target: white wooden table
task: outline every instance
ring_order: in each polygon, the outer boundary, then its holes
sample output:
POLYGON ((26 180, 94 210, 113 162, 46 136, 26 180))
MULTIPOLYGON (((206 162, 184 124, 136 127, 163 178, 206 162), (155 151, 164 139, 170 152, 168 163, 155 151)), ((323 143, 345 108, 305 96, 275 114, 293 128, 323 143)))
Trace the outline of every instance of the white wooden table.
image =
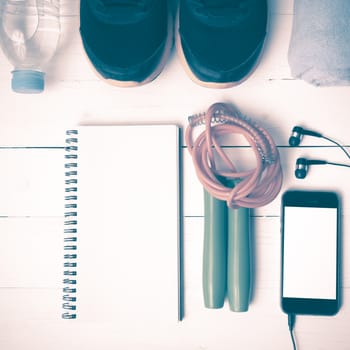
MULTIPOLYGON (((306 180, 296 180, 293 175, 295 159, 300 156, 347 162, 342 152, 328 143, 310 137, 303 140, 302 147, 291 149, 287 143, 293 126, 299 124, 323 133, 345 144, 349 144, 349 127, 350 87, 317 88, 291 78, 287 58, 293 13, 293 0, 269 0, 269 30, 265 52, 257 69, 249 79, 239 86, 224 90, 214 90, 197 86, 185 74, 174 50, 165 69, 153 83, 137 88, 117 88, 100 81, 91 70, 84 53, 79 34, 79 0, 61 0, 62 12, 62 37, 58 52, 48 68, 45 93, 38 95, 22 95, 13 93, 10 88, 11 67, 5 56, 0 52, 0 280, 0 349, 8 350, 27 349, 48 350, 68 349, 119 349, 117 333, 112 323, 70 321, 60 320, 61 309, 63 202, 63 151, 65 130, 80 123, 170 122, 186 128, 188 116, 206 110, 213 102, 232 102, 244 113, 258 121, 271 133, 279 147, 284 171, 284 183, 282 191, 292 188, 335 190, 341 194, 343 205, 343 270, 342 283, 343 305, 336 317, 298 317, 295 330, 299 349, 350 349, 350 271, 349 267, 350 247, 348 217, 350 196, 349 169, 328 166, 311 168, 306 180)), ((208 310, 203 307, 201 285, 201 270, 203 227, 202 189, 195 176, 191 162, 184 145, 184 217, 185 275, 185 318, 178 326, 177 334, 160 334, 153 345, 145 344, 144 349, 216 349, 291 349, 286 316, 280 309, 280 196, 269 205, 254 211, 254 285, 252 302, 247 313, 231 313, 227 306, 218 310, 208 310)))

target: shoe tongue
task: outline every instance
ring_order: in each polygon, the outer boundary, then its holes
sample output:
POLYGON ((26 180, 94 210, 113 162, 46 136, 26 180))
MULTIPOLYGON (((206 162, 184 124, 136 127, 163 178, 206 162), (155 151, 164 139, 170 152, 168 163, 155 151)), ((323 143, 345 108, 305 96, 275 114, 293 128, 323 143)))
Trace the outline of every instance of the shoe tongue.
POLYGON ((246 16, 249 11, 250 0, 193 0, 197 5, 197 11, 203 15, 213 17, 212 20, 221 20, 223 21, 222 25, 225 25, 226 19, 230 23, 242 20, 246 16))
POLYGON ((137 21, 141 17, 148 11, 151 1, 149 0, 97 0, 96 5, 96 9, 108 22, 127 23, 137 21))

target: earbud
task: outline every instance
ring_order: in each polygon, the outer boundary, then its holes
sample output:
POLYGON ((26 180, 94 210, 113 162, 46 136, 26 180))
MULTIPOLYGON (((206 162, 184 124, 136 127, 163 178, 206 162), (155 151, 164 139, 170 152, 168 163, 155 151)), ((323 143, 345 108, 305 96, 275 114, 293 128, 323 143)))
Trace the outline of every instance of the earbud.
POLYGON ((299 126, 295 126, 292 131, 292 134, 290 138, 289 139, 289 145, 293 147, 295 147, 299 145, 302 137, 302 135, 307 135, 317 137, 323 137, 322 134, 321 134, 317 132, 305 129, 299 126))
POLYGON ((328 164, 328 162, 323 160, 309 160, 305 158, 298 158, 296 162, 296 166, 295 173, 296 178, 300 179, 304 179, 306 176, 308 171, 308 167, 311 165, 321 165, 328 164))
MULTIPOLYGON (((299 126, 293 127, 291 138, 290 136, 289 141, 289 145, 293 147, 298 146, 300 143, 303 135, 307 135, 322 138, 331 142, 341 149, 344 152, 348 159, 350 159, 350 154, 345 147, 340 144, 334 140, 326 136, 324 136, 320 133, 310 130, 304 129, 299 126)), ((350 164, 337 163, 320 160, 309 160, 305 158, 298 158, 296 162, 295 175, 298 179, 303 179, 307 176, 308 168, 311 165, 321 165, 328 164, 338 166, 346 167, 350 168, 350 164)))

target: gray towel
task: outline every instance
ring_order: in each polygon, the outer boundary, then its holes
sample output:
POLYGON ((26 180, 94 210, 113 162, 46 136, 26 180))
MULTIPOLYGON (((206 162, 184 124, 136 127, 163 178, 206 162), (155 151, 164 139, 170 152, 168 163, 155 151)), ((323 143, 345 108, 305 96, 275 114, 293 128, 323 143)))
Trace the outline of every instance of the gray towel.
POLYGON ((292 32, 289 48, 288 57, 291 73, 294 78, 302 79, 312 84, 319 86, 350 85, 350 0, 294 0, 294 14, 292 32))

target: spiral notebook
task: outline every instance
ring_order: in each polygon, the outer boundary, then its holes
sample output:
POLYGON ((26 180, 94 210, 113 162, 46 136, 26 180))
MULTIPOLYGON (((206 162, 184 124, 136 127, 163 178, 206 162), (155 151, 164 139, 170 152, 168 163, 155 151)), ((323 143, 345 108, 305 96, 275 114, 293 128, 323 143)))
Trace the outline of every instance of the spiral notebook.
POLYGON ((81 126, 75 130, 67 130, 66 165, 64 261, 63 318, 96 321, 106 321, 115 323, 119 332, 126 334, 137 327, 141 330, 146 325, 154 324, 154 328, 166 321, 177 322, 180 306, 180 255, 179 174, 179 128, 173 125, 119 125, 115 126, 81 126))

